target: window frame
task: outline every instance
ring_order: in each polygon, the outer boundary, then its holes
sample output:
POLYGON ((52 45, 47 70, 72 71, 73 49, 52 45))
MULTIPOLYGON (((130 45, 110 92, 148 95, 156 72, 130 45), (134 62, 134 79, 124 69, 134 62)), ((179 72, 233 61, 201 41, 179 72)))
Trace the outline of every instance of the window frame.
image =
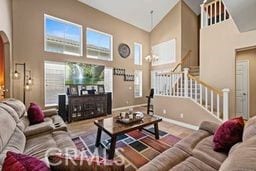
POLYGON ((92 28, 91 27, 87 27, 86 30, 86 49, 85 47, 86 51, 86 57, 90 59, 94 59, 106 61, 113 61, 113 35, 112 35, 108 33, 103 32, 92 28), (87 50, 87 43, 88 39, 87 32, 88 30, 91 31, 102 34, 102 35, 106 35, 106 36, 110 37, 110 59, 108 60, 100 58, 94 56, 88 55, 87 50))
POLYGON ((134 45, 134 64, 137 65, 142 66, 143 64, 143 45, 140 43, 135 42, 134 45), (139 46, 140 48, 140 60, 139 64, 136 64, 135 60, 136 62, 135 57, 135 46, 139 46))
POLYGON ((72 56, 77 56, 82 57, 83 55, 83 26, 66 20, 56 17, 46 14, 44 14, 44 51, 50 53, 54 53, 67 55, 72 56), (80 39, 80 54, 72 54, 72 55, 67 53, 63 53, 48 51, 46 47, 46 30, 47 32, 46 25, 46 21, 47 19, 51 19, 57 21, 57 22, 61 22, 65 24, 69 24, 74 26, 79 27, 81 36, 80 39))
POLYGON ((138 96, 136 96, 135 89, 136 84, 135 83, 135 79, 134 82, 134 98, 142 98, 143 96, 143 71, 139 69, 134 71, 134 77, 136 74, 136 72, 140 73, 141 77, 140 82, 139 86, 140 85, 139 89, 140 87, 140 95, 138 96))

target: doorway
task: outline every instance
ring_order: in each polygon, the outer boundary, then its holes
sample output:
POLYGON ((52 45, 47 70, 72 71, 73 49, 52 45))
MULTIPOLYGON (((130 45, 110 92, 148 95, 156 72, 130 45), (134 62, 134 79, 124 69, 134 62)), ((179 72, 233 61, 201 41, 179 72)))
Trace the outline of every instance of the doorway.
POLYGON ((249 119, 249 61, 237 60, 236 65, 236 114, 237 116, 241 116, 245 119, 249 119))
POLYGON ((5 57, 4 53, 5 55, 4 50, 4 42, 1 36, 0 37, 0 99, 3 99, 5 96, 5 92, 4 94, 5 86, 4 88, 5 82, 5 62, 4 55, 5 57))

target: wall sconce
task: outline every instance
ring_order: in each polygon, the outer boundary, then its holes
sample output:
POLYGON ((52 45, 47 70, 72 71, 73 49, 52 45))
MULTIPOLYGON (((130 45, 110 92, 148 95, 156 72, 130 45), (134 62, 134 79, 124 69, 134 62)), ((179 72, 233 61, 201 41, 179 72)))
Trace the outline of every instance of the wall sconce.
POLYGON ((23 101, 25 104, 26 100, 25 102, 26 98, 26 91, 29 91, 31 88, 32 82, 33 84, 32 79, 32 77, 31 70, 27 70, 26 67, 26 63, 16 63, 15 66, 14 77, 15 79, 19 79, 20 78, 20 74, 17 69, 17 66, 23 66, 23 75, 24 73, 23 78, 24 85, 23 94, 23 101))

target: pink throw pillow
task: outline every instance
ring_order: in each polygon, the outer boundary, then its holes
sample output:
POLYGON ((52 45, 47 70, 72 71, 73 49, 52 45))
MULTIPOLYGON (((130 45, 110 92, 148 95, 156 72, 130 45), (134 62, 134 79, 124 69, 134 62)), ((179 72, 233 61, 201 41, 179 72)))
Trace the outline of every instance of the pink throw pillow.
POLYGON ((229 152, 230 148, 237 143, 242 141, 243 130, 244 126, 244 121, 242 117, 238 117, 227 121, 222 124, 216 131, 214 135, 213 141, 214 143, 214 150, 218 152, 229 152))
POLYGON ((44 114, 42 110, 39 105, 38 105, 34 103, 30 103, 30 105, 28 109, 28 118, 30 122, 30 125, 38 124, 39 123, 44 122, 44 114))

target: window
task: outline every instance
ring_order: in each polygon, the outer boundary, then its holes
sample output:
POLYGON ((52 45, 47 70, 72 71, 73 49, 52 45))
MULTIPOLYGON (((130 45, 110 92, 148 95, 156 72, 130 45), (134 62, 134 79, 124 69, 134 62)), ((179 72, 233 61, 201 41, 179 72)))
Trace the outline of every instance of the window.
POLYGON ((47 15, 45 15, 45 34, 44 38, 45 44, 45 51, 50 52, 65 54, 69 55, 82 56, 82 30, 82 26, 73 23, 60 19, 47 15))
POLYGON ((89 28, 87 28, 87 57, 90 58, 98 59, 102 60, 111 61, 113 60, 113 51, 112 49, 113 45, 113 40, 112 35, 105 33, 89 28))
POLYGON ((45 104, 46 106, 50 106, 57 105, 58 103, 58 94, 62 94, 65 93, 65 63, 52 62, 48 61, 46 62, 45 63, 45 104))
POLYGON ((137 65, 142 65, 142 45, 138 43, 134 43, 134 63, 137 65))
POLYGON ((135 78, 134 83, 134 96, 137 97, 142 97, 142 71, 140 70, 136 70, 134 74, 135 78))
POLYGON ((113 92, 113 69, 111 68, 105 67, 104 76, 104 84, 105 92, 113 92))
POLYGON ((174 63, 176 62, 176 41, 177 40, 173 39, 172 40, 161 43, 156 45, 152 47, 152 52, 159 57, 158 61, 155 61, 151 64, 155 65, 158 65, 174 63))

